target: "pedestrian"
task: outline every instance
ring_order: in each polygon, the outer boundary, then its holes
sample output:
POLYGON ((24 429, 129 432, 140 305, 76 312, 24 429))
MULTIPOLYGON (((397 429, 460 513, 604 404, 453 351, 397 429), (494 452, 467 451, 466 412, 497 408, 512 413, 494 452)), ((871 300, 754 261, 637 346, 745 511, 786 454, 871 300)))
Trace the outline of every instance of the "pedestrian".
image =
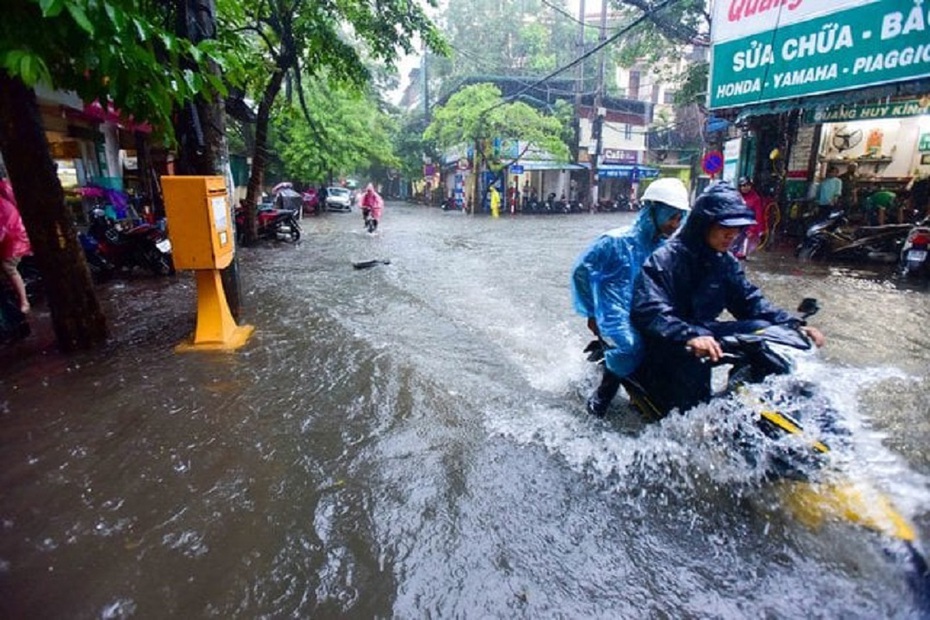
POLYGON ((894 216, 896 223, 898 220, 897 205, 898 197, 896 193, 888 190, 880 190, 869 195, 865 200, 863 205, 867 224, 871 226, 882 226, 888 223, 890 210, 894 212, 894 216))
POLYGON ((361 201, 361 207, 363 216, 367 230, 372 233, 377 229, 381 218, 384 204, 383 200, 380 195, 376 192, 372 183, 368 183, 362 196, 361 201))
POLYGON ((620 386, 621 379, 631 374, 636 368, 642 356, 642 340, 629 321, 634 282, 646 258, 676 230, 690 209, 687 189, 679 179, 667 178, 653 181, 643 194, 644 207, 637 216, 632 226, 610 230, 600 236, 578 258, 572 273, 571 285, 573 305, 577 313, 587 318, 587 328, 606 345, 603 373, 600 385, 587 402, 587 412, 603 417, 620 386))
POLYGON ((818 197, 819 215, 821 219, 826 219, 837 204, 842 194, 842 182, 838 176, 838 168, 834 165, 830 165, 827 169, 826 176, 818 188, 818 197))
POLYGON ((20 215, 11 183, 8 178, 1 178, 0 183, 0 263, 2 270, 13 289, 17 298, 19 309, 23 314, 29 313, 31 308, 28 299, 24 282, 18 268, 22 257, 32 254, 31 245, 20 215))
POLYGON ((501 200, 500 195, 497 189, 494 185, 491 185, 489 189, 489 203, 492 217, 495 218, 499 217, 500 208, 500 204, 501 200))
POLYGON ((839 202, 840 206, 845 210, 847 216, 857 216, 859 198, 858 193, 859 178, 858 171, 858 166, 854 161, 847 166, 846 171, 839 177, 842 184, 839 202))
POLYGON ((326 210, 327 206, 326 202, 328 197, 328 191, 327 187, 323 184, 321 184, 317 193, 318 197, 318 205, 319 213, 326 210))
POLYGON ((739 179, 738 183, 739 191, 745 204, 753 211, 756 223, 747 228, 744 235, 737 241, 737 246, 734 250, 734 255, 740 259, 745 259, 759 246, 766 231, 764 209, 762 199, 754 187, 751 180, 744 176, 739 179))
POLYGON ((728 250, 744 228, 755 223, 754 215, 731 184, 719 182, 710 186, 695 202, 687 220, 677 236, 654 252, 645 262, 633 293, 632 324, 642 334, 645 345, 643 360, 635 375, 658 410, 664 414, 677 407, 682 412, 711 398, 711 362, 718 362, 723 354, 718 339, 728 335, 752 332, 770 325, 784 325, 801 329, 818 347, 824 344, 824 336, 815 328, 806 326, 797 318, 767 300, 759 289, 748 280, 740 263, 728 250), (719 321, 718 316, 725 310, 734 317, 734 321, 719 321))

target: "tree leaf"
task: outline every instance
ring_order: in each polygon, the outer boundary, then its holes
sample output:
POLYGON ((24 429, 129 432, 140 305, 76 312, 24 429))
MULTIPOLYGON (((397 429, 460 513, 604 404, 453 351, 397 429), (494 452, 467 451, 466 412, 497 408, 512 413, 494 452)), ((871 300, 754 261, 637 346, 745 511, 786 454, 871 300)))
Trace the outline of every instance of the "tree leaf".
POLYGON ((64 0, 39 0, 39 5, 44 17, 55 17, 60 14, 64 7, 64 0))
POLYGON ((82 6, 79 5, 72 2, 70 2, 65 5, 72 18, 84 31, 91 35, 94 35, 94 27, 89 19, 82 6))

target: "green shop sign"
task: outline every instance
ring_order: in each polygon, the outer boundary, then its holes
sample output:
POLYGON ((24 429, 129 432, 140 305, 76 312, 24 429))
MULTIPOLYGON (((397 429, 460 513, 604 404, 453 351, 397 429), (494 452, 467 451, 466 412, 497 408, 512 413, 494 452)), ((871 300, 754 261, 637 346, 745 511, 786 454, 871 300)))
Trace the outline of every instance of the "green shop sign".
POLYGON ((907 117, 930 113, 930 99, 918 100, 910 100, 879 104, 822 106, 811 109, 805 109, 802 119, 804 123, 811 124, 833 122, 845 122, 874 119, 907 117))
POLYGON ((718 0, 715 11, 709 95, 709 108, 724 108, 839 91, 930 76, 930 2, 919 0, 874 0, 870 2, 835 1, 830 14, 816 13, 813 0, 718 0))

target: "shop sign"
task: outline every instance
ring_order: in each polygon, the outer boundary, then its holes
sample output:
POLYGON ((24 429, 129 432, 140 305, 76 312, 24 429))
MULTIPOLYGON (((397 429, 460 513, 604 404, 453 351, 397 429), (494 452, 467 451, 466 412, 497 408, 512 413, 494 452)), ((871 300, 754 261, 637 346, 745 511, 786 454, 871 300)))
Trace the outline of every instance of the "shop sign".
POLYGON ((713 19, 709 107, 722 108, 812 95, 914 79, 930 75, 930 3, 911 0, 834 0, 827 11, 822 8, 826 3, 809 0, 723 0, 715 3, 713 19))
POLYGON ((630 150, 611 148, 603 148, 603 163, 637 163, 638 152, 634 150, 630 150))
POLYGON ((914 116, 930 112, 930 99, 912 100, 878 104, 824 106, 805 110, 802 121, 810 124, 832 122, 848 122, 853 121, 914 116))
POLYGON ((924 133, 920 135, 918 145, 918 151, 923 152, 930 151, 930 133, 924 133))
POLYGON ((724 164, 723 168, 722 179, 735 183, 739 167, 739 163, 742 150, 742 138, 734 138, 725 142, 723 152, 723 156, 724 164))

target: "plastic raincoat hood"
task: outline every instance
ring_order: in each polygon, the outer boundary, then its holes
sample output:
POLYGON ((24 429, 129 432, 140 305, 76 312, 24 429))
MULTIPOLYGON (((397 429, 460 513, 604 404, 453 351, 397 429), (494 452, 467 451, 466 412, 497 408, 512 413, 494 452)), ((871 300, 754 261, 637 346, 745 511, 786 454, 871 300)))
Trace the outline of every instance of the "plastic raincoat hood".
POLYGON ((573 305, 579 315, 595 318, 601 334, 611 346, 604 359, 608 369, 619 376, 626 376, 634 370, 642 358, 643 347, 641 337, 630 324, 630 313, 635 279, 647 257, 663 242, 656 224, 663 216, 674 211, 669 207, 648 204, 640 212, 631 227, 613 229, 599 236, 575 263, 571 280, 573 305))

